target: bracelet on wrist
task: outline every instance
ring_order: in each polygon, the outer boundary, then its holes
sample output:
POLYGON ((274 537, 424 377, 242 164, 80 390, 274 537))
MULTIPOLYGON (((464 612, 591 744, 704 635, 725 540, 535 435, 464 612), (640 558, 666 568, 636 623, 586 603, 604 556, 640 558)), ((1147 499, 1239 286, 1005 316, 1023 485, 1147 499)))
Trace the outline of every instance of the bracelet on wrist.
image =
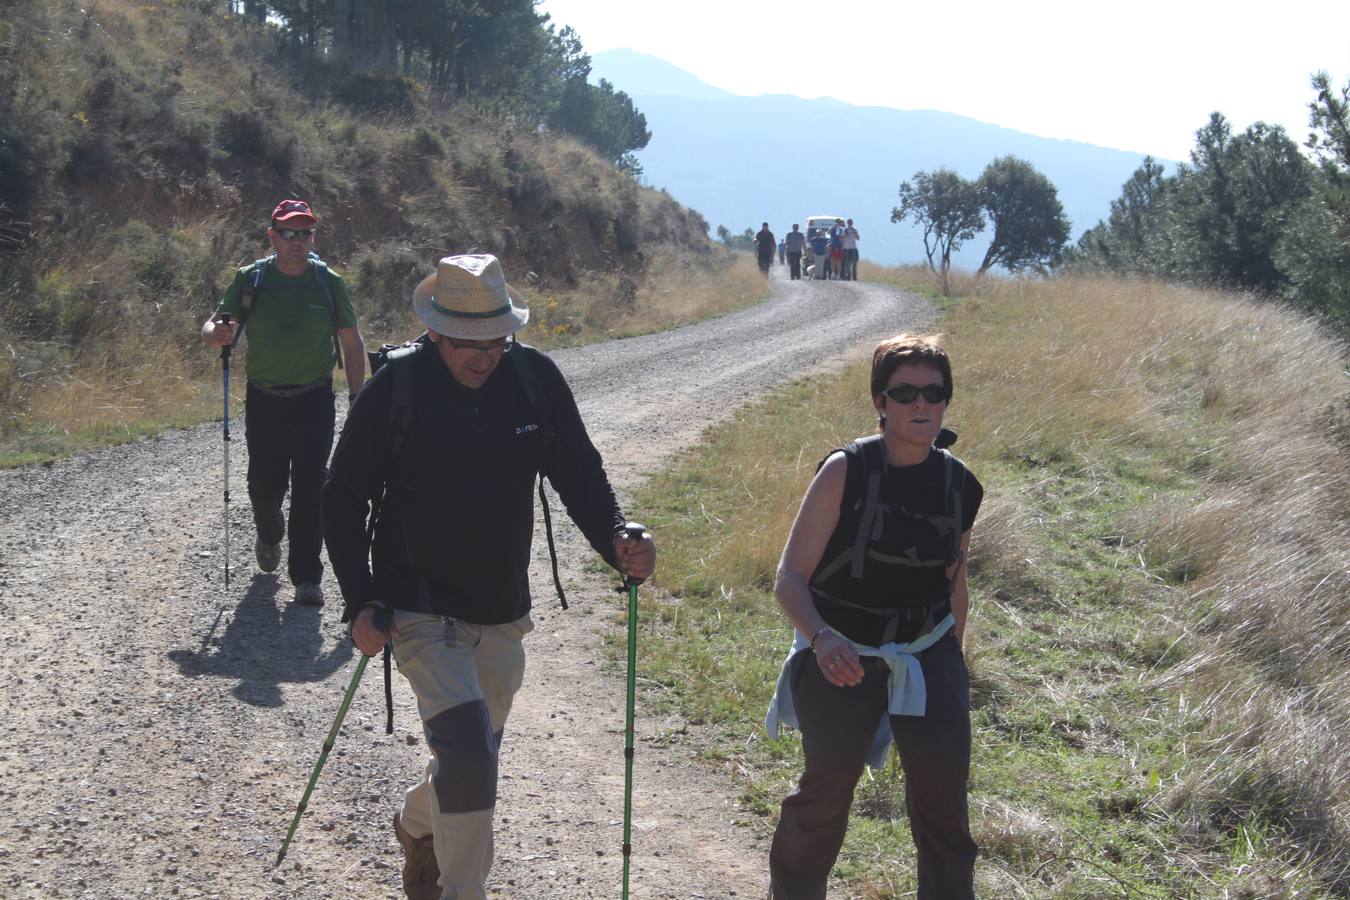
POLYGON ((826 625, 817 631, 810 639, 809 644, 813 652, 815 648, 814 646, 817 639, 824 633, 833 630, 830 626, 826 625))

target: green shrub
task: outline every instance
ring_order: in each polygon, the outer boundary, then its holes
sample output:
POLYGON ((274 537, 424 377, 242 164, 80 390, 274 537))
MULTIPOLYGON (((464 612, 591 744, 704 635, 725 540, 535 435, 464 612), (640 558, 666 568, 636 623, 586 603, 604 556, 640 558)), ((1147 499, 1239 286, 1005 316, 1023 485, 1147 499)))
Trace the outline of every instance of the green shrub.
POLYGON ((352 71, 338 78, 332 85, 332 95, 335 100, 355 109, 410 115, 420 106, 423 87, 413 79, 398 75, 389 75, 371 72, 352 71))
POLYGON ((441 137, 424 126, 420 125, 400 144, 400 155, 410 158, 428 158, 443 159, 446 155, 446 149, 445 144, 441 137))
POLYGON ((58 270, 47 274, 39 279, 24 323, 26 332, 37 338, 57 338, 77 341, 89 331, 96 315, 101 297, 98 282, 76 280, 64 272, 58 270))
POLYGON ((641 215, 637 199, 632 193, 628 193, 621 199, 619 212, 613 222, 616 247, 621 253, 628 254, 641 248, 641 215))
POLYGON ((523 157, 508 151, 506 161, 511 173, 511 184, 507 191, 508 198, 514 209, 521 210, 544 210, 556 203, 556 189, 548 174, 534 157, 523 157))
POLYGON ((109 182, 121 176, 123 160, 107 136, 98 132, 82 132, 68 148, 67 159, 61 173, 64 178, 76 184, 109 182))
POLYGON ((289 179, 294 167, 295 138, 278 134, 269 117, 257 109, 230 109, 223 114, 216 128, 216 139, 222 150, 239 166, 246 169, 268 168, 281 180, 289 179))
POLYGON ((402 340, 412 336, 396 334, 400 322, 406 321, 410 306, 411 291, 428 272, 426 263, 405 243, 390 242, 363 249, 354 256, 348 274, 353 300, 369 334, 367 342, 373 345, 384 340, 402 340))
POLYGON ((40 173, 39 158, 32 134, 18 128, 11 122, 0 120, 0 224, 10 217, 21 220, 28 218, 32 201, 36 195, 40 173))

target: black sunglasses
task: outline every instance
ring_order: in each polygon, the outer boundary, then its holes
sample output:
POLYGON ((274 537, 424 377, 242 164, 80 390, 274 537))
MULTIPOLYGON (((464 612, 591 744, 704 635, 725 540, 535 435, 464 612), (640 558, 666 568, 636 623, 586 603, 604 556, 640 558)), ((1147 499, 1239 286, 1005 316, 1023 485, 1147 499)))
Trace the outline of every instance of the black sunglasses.
POLYGON ((459 340, 444 336, 450 347, 455 350, 472 351, 483 353, 503 352, 509 352, 515 344, 514 334, 497 340, 485 343, 473 342, 459 340))
POLYGON ((900 383, 884 390, 883 394, 890 399, 901 404, 908 404, 914 402, 917 397, 921 395, 928 404, 939 404, 949 399, 950 394, 945 385, 935 384, 920 386, 904 383, 900 383))
POLYGON ((299 240, 303 241, 308 240, 315 234, 314 229, 300 229, 298 230, 280 227, 273 228, 280 239, 288 241, 299 240))

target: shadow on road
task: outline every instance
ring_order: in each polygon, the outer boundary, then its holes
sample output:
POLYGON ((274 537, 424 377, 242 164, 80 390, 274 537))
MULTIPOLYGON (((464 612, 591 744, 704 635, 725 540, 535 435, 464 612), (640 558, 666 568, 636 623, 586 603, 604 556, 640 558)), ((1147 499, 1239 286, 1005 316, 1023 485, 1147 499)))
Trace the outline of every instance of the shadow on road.
POLYGON ((173 650, 165 655, 178 666, 181 674, 188 677, 209 676, 239 680, 232 692, 239 700, 257 706, 273 707, 282 705, 281 683, 321 682, 346 665, 356 651, 349 640, 339 639, 324 653, 325 636, 320 629, 320 609, 278 600, 278 581, 273 575, 256 574, 232 615, 222 609, 198 648, 173 650), (222 619, 226 620, 225 629, 218 639, 214 635, 222 619))

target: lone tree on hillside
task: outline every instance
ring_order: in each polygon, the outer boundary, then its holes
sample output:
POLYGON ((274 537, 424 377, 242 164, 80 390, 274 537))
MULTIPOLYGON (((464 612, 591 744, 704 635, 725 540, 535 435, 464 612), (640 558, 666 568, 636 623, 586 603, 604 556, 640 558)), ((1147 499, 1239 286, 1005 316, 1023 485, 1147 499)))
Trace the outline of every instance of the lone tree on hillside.
POLYGON ((1054 185, 1028 162, 1012 155, 996 158, 988 165, 976 183, 982 207, 994 227, 993 237, 977 273, 978 278, 995 265, 1000 265, 1014 273, 1029 270, 1042 274, 1060 261, 1071 230, 1054 185))
POLYGON ((899 222, 911 217, 922 228, 924 245, 930 269, 939 277, 941 290, 944 296, 949 294, 949 273, 952 253, 985 227, 985 221, 981 213, 981 197, 977 185, 944 166, 931 173, 919 171, 899 187, 900 205, 892 209, 891 222, 899 222))

